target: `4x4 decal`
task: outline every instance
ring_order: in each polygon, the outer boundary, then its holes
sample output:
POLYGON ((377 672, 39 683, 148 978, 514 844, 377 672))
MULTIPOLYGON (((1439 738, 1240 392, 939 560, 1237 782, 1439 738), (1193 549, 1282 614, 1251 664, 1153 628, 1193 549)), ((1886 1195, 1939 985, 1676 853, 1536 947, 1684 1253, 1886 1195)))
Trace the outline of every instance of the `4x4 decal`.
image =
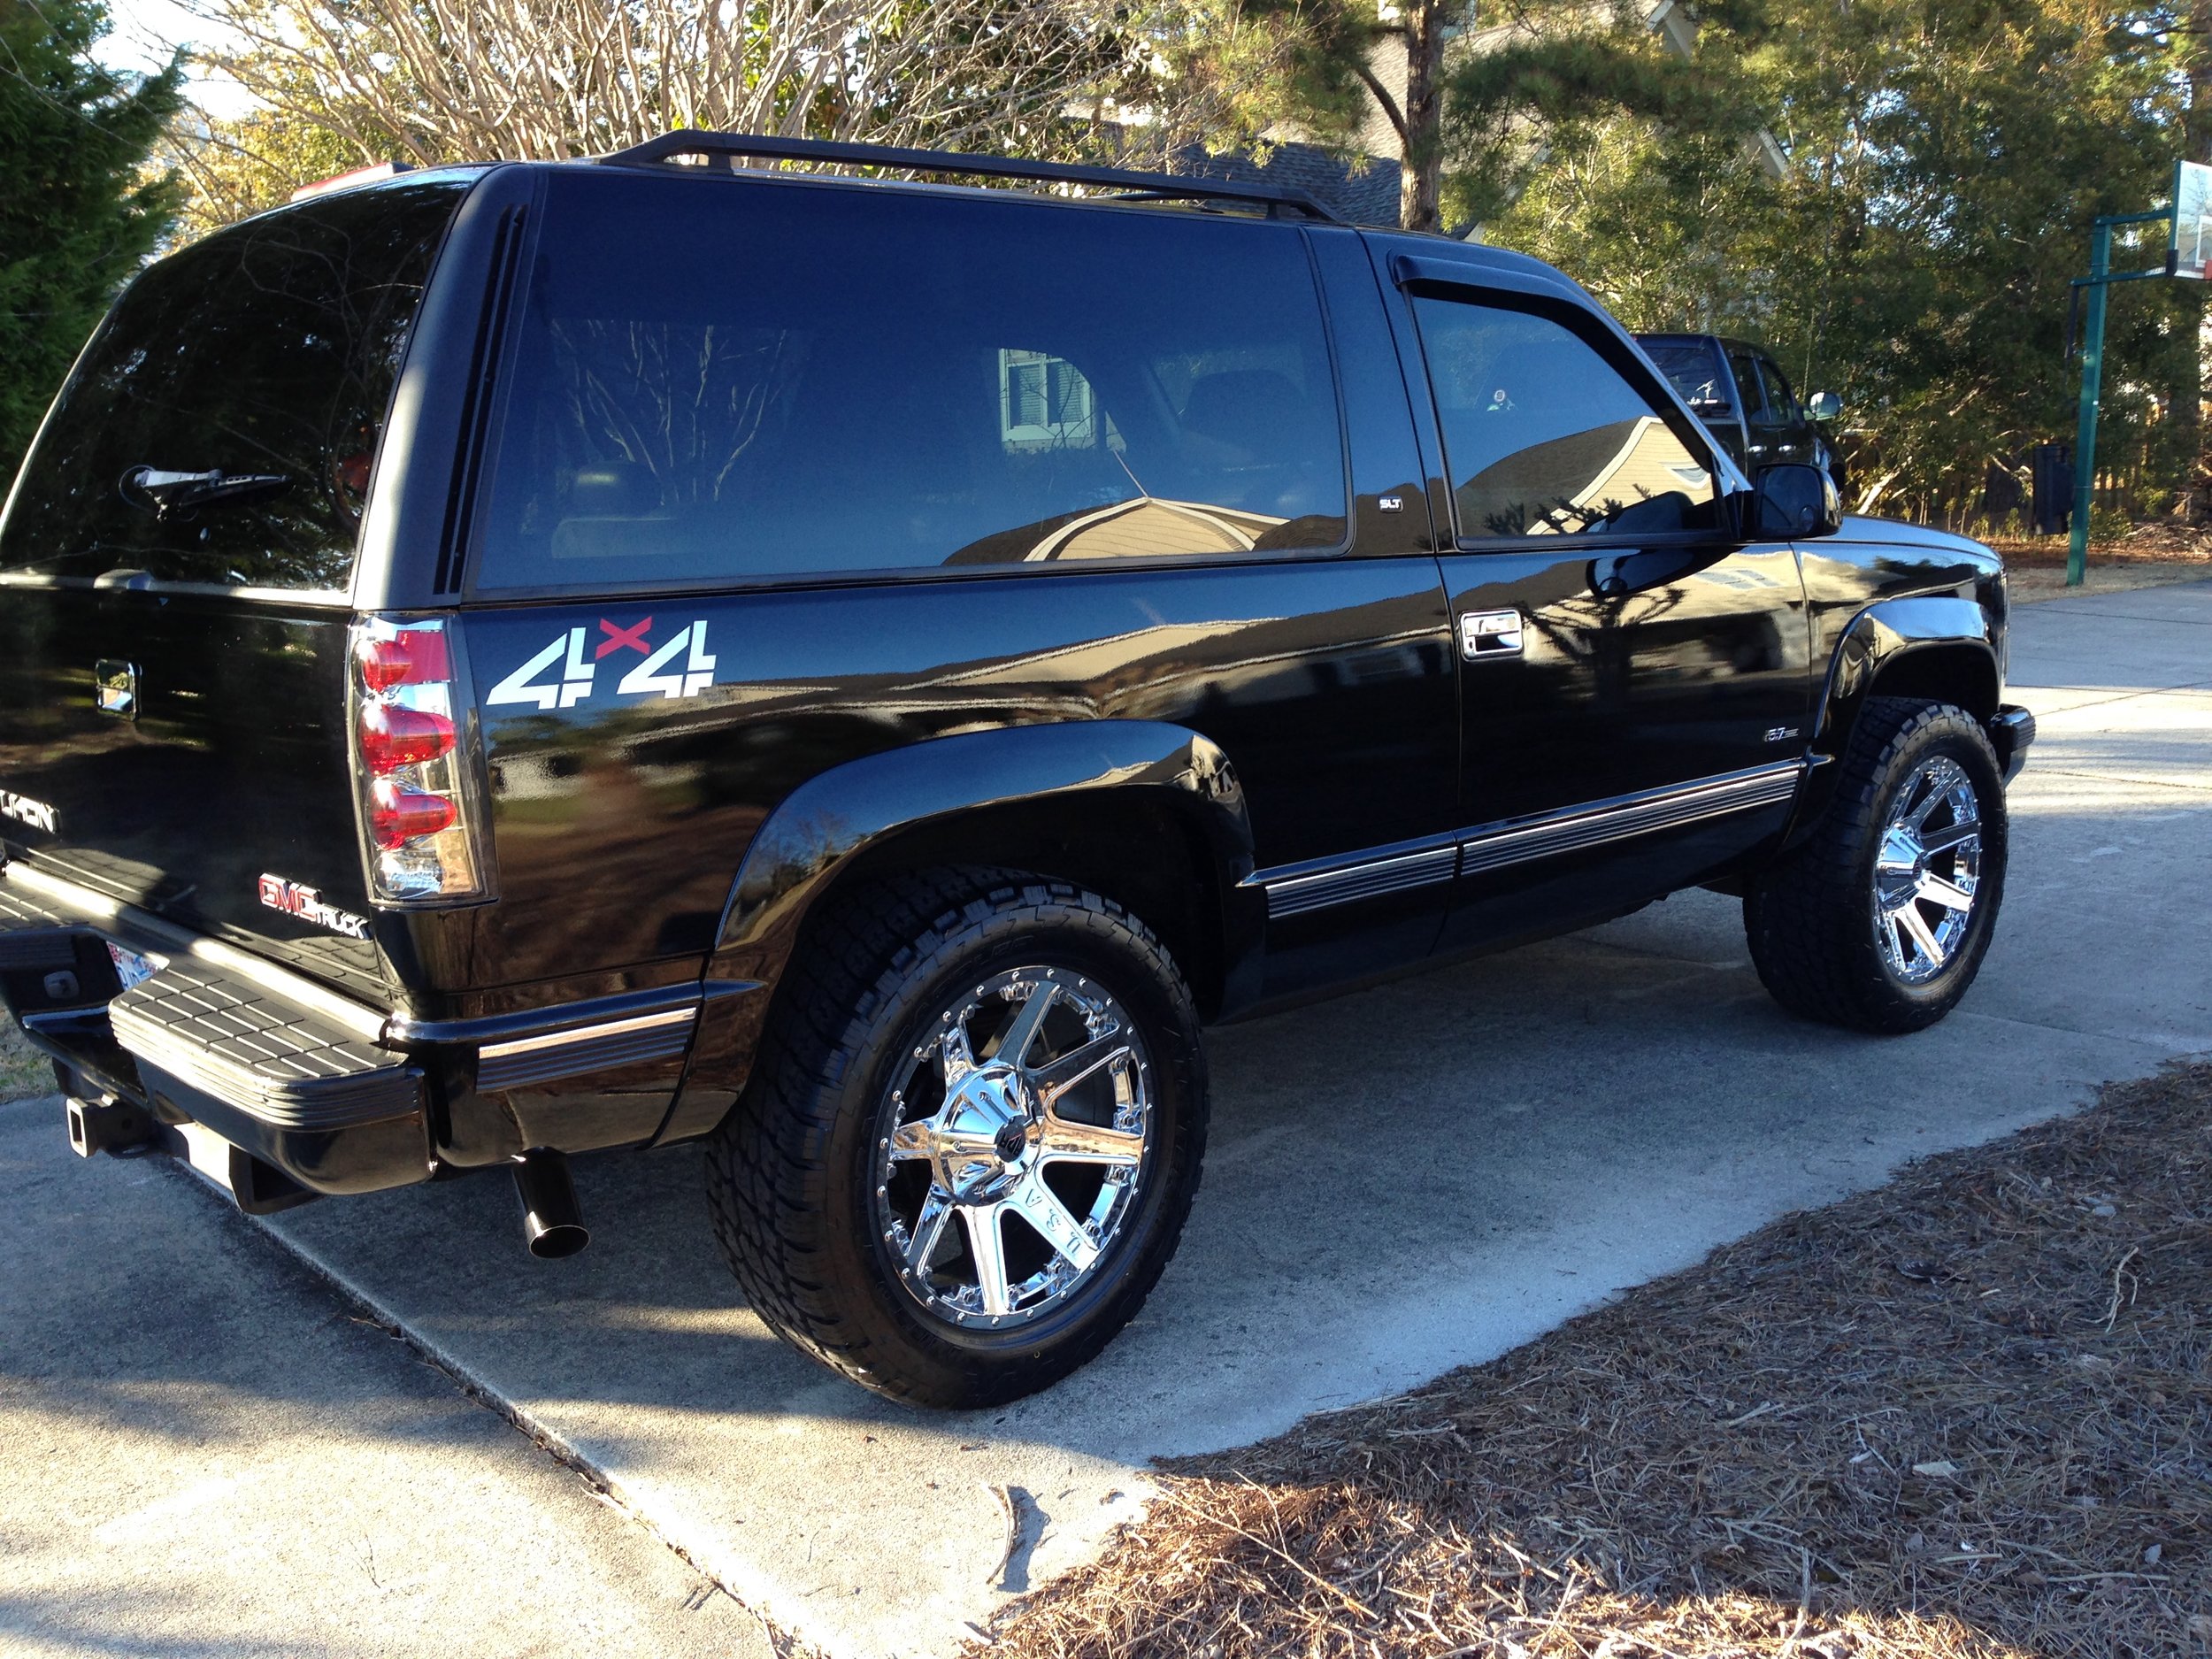
POLYGON ((487 705, 527 704, 547 711, 572 707, 593 695, 599 660, 618 650, 636 650, 645 657, 625 672, 613 688, 618 695, 659 695, 670 700, 699 695, 714 682, 716 658, 706 651, 707 622, 694 618, 657 647, 649 642, 653 619, 650 616, 625 627, 603 618, 596 626, 603 636, 586 657, 589 631, 581 626, 567 629, 496 684, 486 698, 487 705), (670 669, 676 657, 688 652, 681 669, 670 669), (559 664, 557 677, 541 680, 559 664))

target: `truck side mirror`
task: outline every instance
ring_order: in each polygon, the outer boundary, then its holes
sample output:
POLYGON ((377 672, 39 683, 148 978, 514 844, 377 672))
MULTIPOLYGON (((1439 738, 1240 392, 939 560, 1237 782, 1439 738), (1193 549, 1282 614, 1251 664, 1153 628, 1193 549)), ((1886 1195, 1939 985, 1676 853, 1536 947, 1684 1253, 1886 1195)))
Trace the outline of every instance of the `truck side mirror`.
POLYGON ((1812 394, 1806 405, 1809 419, 1817 422, 1824 422, 1837 419, 1842 413, 1843 404, 1839 396, 1832 392, 1822 391, 1812 394))
POLYGON ((1842 506, 1832 480, 1824 469, 1803 464, 1780 464, 1759 469, 1746 504, 1744 531, 1749 539, 1797 539, 1834 534, 1840 526, 1842 506))

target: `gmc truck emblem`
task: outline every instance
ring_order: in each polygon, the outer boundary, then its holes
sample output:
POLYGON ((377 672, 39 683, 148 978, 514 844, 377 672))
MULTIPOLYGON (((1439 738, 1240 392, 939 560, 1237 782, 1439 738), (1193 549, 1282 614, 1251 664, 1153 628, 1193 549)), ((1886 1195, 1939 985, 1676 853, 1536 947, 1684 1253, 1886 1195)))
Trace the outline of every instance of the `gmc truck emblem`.
POLYGON ((258 879, 259 900, 264 905, 351 938, 365 940, 368 937, 367 919, 326 903, 316 888, 265 872, 258 879))

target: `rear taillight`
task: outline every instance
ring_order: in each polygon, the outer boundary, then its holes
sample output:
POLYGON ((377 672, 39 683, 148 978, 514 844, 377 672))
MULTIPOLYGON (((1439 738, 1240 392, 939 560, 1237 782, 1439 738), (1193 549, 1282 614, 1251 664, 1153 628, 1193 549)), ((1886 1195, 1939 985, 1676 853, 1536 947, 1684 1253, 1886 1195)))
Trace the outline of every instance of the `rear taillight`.
POLYGON ((453 723, 445 714, 403 706, 380 696, 364 701, 357 727, 362 756, 374 777, 384 778, 404 767, 435 760, 452 752, 457 743, 453 723))
POLYGON ((488 896, 488 873, 479 828, 472 726, 457 675, 457 626, 450 620, 369 618, 354 625, 351 691, 359 810, 373 896, 381 902, 401 904, 477 899, 488 896))

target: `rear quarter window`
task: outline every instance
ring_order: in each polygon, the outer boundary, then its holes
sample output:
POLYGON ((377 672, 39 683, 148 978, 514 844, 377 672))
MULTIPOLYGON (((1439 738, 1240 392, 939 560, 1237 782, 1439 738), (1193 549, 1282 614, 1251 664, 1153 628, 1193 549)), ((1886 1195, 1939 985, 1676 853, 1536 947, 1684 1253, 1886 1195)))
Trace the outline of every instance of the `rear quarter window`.
POLYGON ((810 574, 1335 549, 1346 534, 1345 463, 1334 380, 1310 257, 1297 228, 1163 210, 1100 211, 1006 197, 922 196, 859 188, 577 173, 552 177, 473 572, 475 589, 632 588, 810 574))
POLYGON ((403 350, 438 248, 470 181, 450 176, 346 193, 264 216, 209 237, 150 267, 119 300, 64 390, 24 467, 0 540, 0 572, 84 579, 119 570, 137 570, 163 583, 342 592, 349 583, 359 516, 403 350), (241 495, 197 506, 175 499, 167 511, 126 481, 140 470, 269 480, 241 495))

